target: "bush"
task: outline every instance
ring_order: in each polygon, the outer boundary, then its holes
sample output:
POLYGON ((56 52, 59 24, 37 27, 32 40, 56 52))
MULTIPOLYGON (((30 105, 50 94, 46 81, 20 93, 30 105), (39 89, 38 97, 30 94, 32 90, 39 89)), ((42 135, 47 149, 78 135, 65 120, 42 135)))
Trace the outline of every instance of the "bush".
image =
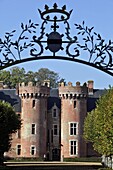
POLYGON ((110 168, 100 168, 97 170, 113 170, 110 168))
POLYGON ((101 158, 99 157, 85 157, 87 158, 84 157, 82 158, 64 158, 64 161, 67 162, 101 162, 101 158))
POLYGON ((9 160, 11 162, 24 162, 29 161, 27 162, 32 161, 43 161, 43 159, 41 158, 30 158, 21 157, 17 158, 11 158, 6 160, 8 161, 9 160))

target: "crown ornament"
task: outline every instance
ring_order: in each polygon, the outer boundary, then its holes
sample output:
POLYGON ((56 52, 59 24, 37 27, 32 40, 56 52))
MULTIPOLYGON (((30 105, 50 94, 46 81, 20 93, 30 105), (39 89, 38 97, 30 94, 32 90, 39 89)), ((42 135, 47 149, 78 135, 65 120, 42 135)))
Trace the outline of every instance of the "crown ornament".
POLYGON ((42 43, 46 43, 48 45, 45 48, 45 50, 49 50, 49 51, 53 52, 53 56, 56 56, 56 52, 61 51, 59 50, 64 50, 63 45, 63 44, 67 44, 66 46, 65 53, 73 57, 78 56, 78 50, 75 49, 76 54, 72 55, 71 54, 69 51, 71 45, 77 41, 77 37, 75 36, 74 38, 70 37, 70 27, 68 21, 73 10, 70 10, 68 13, 66 10, 66 5, 65 5, 60 9, 56 3, 54 3, 53 8, 49 8, 48 5, 45 5, 45 11, 42 12, 39 8, 38 10, 40 14, 42 20, 43 20, 40 30, 41 28, 41 36, 39 37, 33 37, 33 41, 39 45, 41 50, 39 53, 34 52, 36 51, 31 50, 31 54, 32 56, 36 56, 40 55, 44 52, 44 48, 42 47, 42 43), (64 34, 60 34, 58 31, 59 27, 60 27, 58 23, 59 23, 63 22, 63 26, 65 30, 65 32, 64 34), (49 23, 47 22, 52 23, 51 28, 53 31, 45 33, 46 25, 49 23), (46 41, 43 41, 43 37, 44 39, 46 35, 46 41), (66 40, 64 41, 63 39, 64 35, 66 40))
POLYGON ((48 5, 45 5, 45 11, 41 12, 41 11, 39 8, 38 10, 40 14, 41 18, 41 19, 53 22, 55 20, 54 16, 52 19, 51 14, 56 14, 54 13, 60 14, 59 18, 57 15, 56 18, 56 22, 61 22, 69 19, 71 14, 73 10, 70 10, 68 13, 66 10, 66 5, 65 5, 60 9, 59 9, 57 4, 55 3, 54 2, 53 8, 49 9, 48 5))

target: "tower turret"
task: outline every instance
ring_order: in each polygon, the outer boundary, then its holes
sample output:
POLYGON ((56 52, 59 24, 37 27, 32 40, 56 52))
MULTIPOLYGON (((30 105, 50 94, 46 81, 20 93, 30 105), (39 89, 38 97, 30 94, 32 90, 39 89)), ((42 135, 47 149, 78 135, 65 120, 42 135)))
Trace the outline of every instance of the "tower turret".
POLYGON ((22 151, 21 156, 24 157, 43 157, 44 153, 46 153, 46 133, 47 119, 46 121, 47 115, 47 99, 50 93, 50 88, 46 86, 42 86, 37 84, 38 83, 34 84, 31 82, 30 82, 27 84, 23 83, 19 84, 19 96, 21 97, 22 109, 22 114, 21 118, 22 120, 21 139, 21 143, 22 151))
POLYGON ((67 86, 62 83, 59 86, 59 95, 61 98, 61 107, 62 105, 61 114, 61 146, 62 144, 61 156, 64 155, 66 156, 64 157, 76 157, 85 156, 86 154, 86 144, 83 139, 82 137, 83 133, 83 125, 84 119, 86 115, 87 111, 87 87, 85 84, 82 86, 81 87, 80 82, 76 82, 76 84, 74 87, 70 81, 67 86))

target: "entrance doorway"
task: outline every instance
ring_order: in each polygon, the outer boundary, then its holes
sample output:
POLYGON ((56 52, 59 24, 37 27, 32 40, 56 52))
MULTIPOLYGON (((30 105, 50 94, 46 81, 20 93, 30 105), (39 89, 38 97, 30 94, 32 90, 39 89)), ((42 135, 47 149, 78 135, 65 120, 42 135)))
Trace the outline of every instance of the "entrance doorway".
POLYGON ((52 160, 55 161, 60 161, 60 149, 56 148, 55 147, 52 151, 52 160))

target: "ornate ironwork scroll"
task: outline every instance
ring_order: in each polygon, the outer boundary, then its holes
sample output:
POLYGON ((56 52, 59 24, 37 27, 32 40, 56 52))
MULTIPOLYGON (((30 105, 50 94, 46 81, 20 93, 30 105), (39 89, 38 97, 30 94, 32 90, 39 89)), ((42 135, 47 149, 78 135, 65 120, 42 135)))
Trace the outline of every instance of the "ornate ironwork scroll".
POLYGON ((26 24, 21 23, 21 33, 15 41, 14 38, 16 33, 16 29, 11 32, 6 32, 4 39, 0 39, 0 70, 13 65, 24 62, 33 60, 48 59, 57 59, 68 60, 85 64, 94 67, 103 71, 107 73, 113 77, 113 61, 112 57, 113 51, 113 41, 109 40, 108 43, 101 37, 101 35, 93 31, 94 27, 89 28, 86 26, 84 21, 80 24, 75 24, 75 34, 72 38, 70 35, 70 28, 69 21, 72 11, 66 12, 66 4, 62 8, 58 8, 58 5, 55 3, 51 9, 46 4, 44 12, 38 9, 42 22, 40 29, 38 24, 34 24, 31 20, 26 24), (61 35, 61 25, 63 25, 65 31, 61 35), (49 28, 46 32, 46 26, 47 28, 49 24, 49 28), (27 53, 29 57, 25 58, 25 56, 27 53), (64 52, 61 56, 60 51, 64 52), (38 36, 38 32, 40 35, 38 36), (46 53, 47 50, 47 55, 46 53))

